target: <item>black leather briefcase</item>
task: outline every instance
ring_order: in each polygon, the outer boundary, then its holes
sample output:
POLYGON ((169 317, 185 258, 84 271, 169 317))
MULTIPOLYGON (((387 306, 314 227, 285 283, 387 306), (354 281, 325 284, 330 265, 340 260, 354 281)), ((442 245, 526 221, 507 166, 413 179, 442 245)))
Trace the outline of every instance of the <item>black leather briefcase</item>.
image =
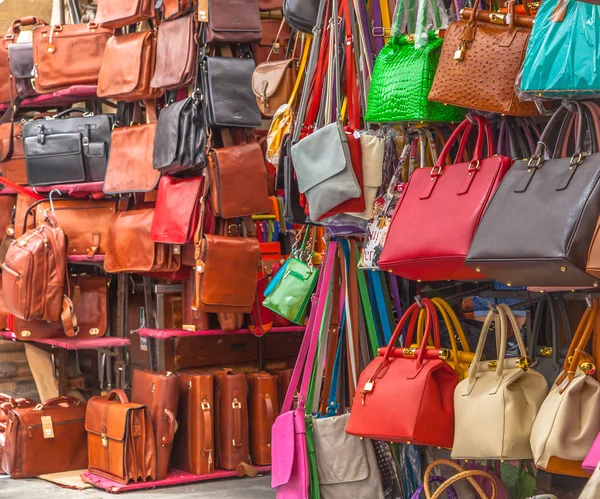
POLYGON ((94 115, 81 108, 70 108, 50 118, 30 121, 23 124, 23 139, 28 183, 32 186, 37 186, 98 181, 104 180, 109 152, 112 126, 114 122, 114 115, 94 115), (84 113, 81 117, 69 117, 72 113, 84 113))

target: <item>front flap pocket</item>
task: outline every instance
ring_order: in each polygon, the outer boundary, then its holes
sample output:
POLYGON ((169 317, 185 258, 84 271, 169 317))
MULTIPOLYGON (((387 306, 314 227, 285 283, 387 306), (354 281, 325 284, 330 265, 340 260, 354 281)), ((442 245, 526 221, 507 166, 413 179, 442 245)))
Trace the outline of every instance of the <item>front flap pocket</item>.
POLYGON ((277 464, 272 469, 272 481, 271 485, 274 489, 279 486, 287 484, 291 479, 295 456, 295 443, 294 412, 290 411, 279 416, 276 420, 272 427, 272 462, 277 464))
POLYGON ((293 60, 285 60, 283 61, 265 62, 256 67, 252 76, 252 88, 256 97, 266 99, 271 98, 279 87, 289 67, 293 60))
POLYGON ((180 137, 181 134, 180 127, 181 120, 185 117, 184 112, 192 107, 192 99, 188 98, 178 102, 170 104, 161 111, 157 125, 154 143, 153 168, 157 170, 165 169, 172 165, 177 159, 178 144, 180 144, 185 137, 180 137))
POLYGON ((69 155, 74 155, 81 154, 82 150, 81 137, 81 133, 66 133, 50 135, 40 134, 36 136, 28 137, 24 138, 24 143, 25 155, 27 159, 31 158, 52 156, 69 155))
POLYGON ((34 65, 33 54, 33 43, 13 43, 8 46, 10 65, 11 72, 14 78, 23 79, 28 79, 33 77, 33 69, 34 65))

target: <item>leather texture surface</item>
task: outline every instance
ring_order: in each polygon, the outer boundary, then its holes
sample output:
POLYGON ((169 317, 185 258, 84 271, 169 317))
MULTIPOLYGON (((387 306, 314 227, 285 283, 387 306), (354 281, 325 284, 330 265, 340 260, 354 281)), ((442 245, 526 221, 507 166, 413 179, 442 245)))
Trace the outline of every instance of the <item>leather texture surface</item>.
MULTIPOLYGON (((194 331, 204 331, 210 329, 210 318, 208 313, 192 310, 195 288, 195 276, 192 275, 182 283, 183 287, 182 292, 182 315, 183 329, 194 331)), ((235 330, 239 329, 237 326, 235 330)))
MULTIPOLYGON (((66 200, 53 200, 54 214, 67 239, 67 255, 86 256, 91 259, 94 255, 104 255, 106 251, 109 221, 116 212, 118 204, 113 200, 76 200, 72 199, 66 200)), ((43 201, 35 206, 34 217, 35 225, 39 226, 44 220, 44 213, 51 208, 49 201, 43 201)))
POLYGON ((249 393, 248 397, 249 403, 250 449, 253 464, 264 465, 271 465, 271 430, 275 420, 279 416, 280 406, 278 384, 278 376, 264 372, 258 373, 250 373, 247 378, 249 393))
POLYGON ((536 466, 552 473, 589 476, 580 466, 600 431, 600 422, 596 416, 600 410, 600 385, 596 373, 584 374, 580 368, 583 353, 593 336, 594 352, 594 360, 598 359, 597 339, 594 332, 598 309, 598 300, 594 300, 592 309, 587 308, 574 335, 569 351, 569 356, 575 356, 570 360, 565 360, 563 371, 553 385, 538 414, 531 432, 531 445, 536 466))
POLYGON ((361 134, 360 139, 361 160, 363 181, 363 192, 365 203, 365 210, 360 213, 350 213, 365 220, 370 220, 373 210, 374 203, 383 181, 383 164, 385 149, 385 139, 377 136, 365 134, 361 134))
POLYGON ((154 4, 154 0, 135 0, 131 1, 113 0, 99 0, 95 21, 103 28, 114 29, 124 27, 151 19, 155 16, 154 4))
POLYGON ((285 60, 264 62, 258 65, 254 71, 252 77, 252 88, 256 97, 257 103, 263 117, 272 118, 280 106, 287 103, 293 90, 296 79, 295 59, 287 59, 285 60))
POLYGON ((122 484, 151 481, 156 479, 156 449, 152 422, 149 410, 145 406, 129 402, 126 394, 121 390, 112 390, 106 397, 96 396, 88 401, 85 425, 88 437, 88 452, 89 458, 88 471, 122 484))
POLYGON ((61 321, 56 321, 52 322, 41 320, 24 320, 15 316, 10 316, 6 326, 11 328, 17 338, 21 341, 34 341, 42 339, 60 338, 65 336, 65 331, 61 321))
POLYGON ((378 55, 373 71, 373 77, 369 92, 365 120, 369 122, 382 123, 414 121, 441 122, 461 121, 464 117, 464 110, 451 106, 429 101, 428 97, 439 62, 443 40, 431 34, 429 42, 424 47, 416 49, 413 43, 407 42, 407 35, 391 38, 378 55))
POLYGON ((223 218, 232 218, 248 216, 268 212, 270 208, 267 186, 267 172, 262 151, 258 143, 251 143, 215 149, 211 152, 209 160, 209 170, 211 185, 211 197, 213 209, 216 215, 223 218))
POLYGON ((198 222, 201 194, 202 196, 203 177, 191 177, 183 179, 176 178, 164 175, 160 180, 150 236, 153 241, 158 242, 176 244, 192 243, 198 222))
POLYGON ((169 22, 162 23, 158 29, 156 48, 156 64, 151 83, 152 88, 172 89, 181 87, 190 84, 196 75, 197 59, 197 43, 196 39, 198 28, 196 12, 169 22))
POLYGON ((255 128, 261 125, 261 117, 251 85, 252 74, 256 66, 252 59, 246 59, 215 57, 205 57, 203 63, 204 70, 202 74, 203 78, 204 100, 207 121, 209 126, 222 127, 246 127, 255 128))
POLYGON ((163 15, 163 20, 167 21, 175 19, 188 13, 194 8, 196 4, 196 0, 163 0, 161 8, 163 15))
MULTIPOLYGON (((257 65, 267 61, 270 53, 269 61, 277 61, 286 59, 286 50, 291 38, 291 29, 287 23, 284 24, 279 37, 277 36, 281 25, 281 21, 274 19, 261 19, 262 35, 260 41, 252 44, 253 55, 257 65)), ((272 3, 283 2, 279 0, 268 0, 272 3)))
POLYGON ((41 93, 52 92, 70 87, 74 85, 97 85, 106 45, 112 34, 111 30, 83 24, 66 24, 52 27, 43 25, 35 27, 33 31, 33 48, 37 71, 35 82, 35 89, 41 93), (50 43, 50 36, 52 30, 52 47, 50 43), (77 61, 76 65, 71 63, 77 61))
POLYGON ((132 383, 131 401, 145 406, 150 411, 156 445, 156 479, 160 480, 166 477, 168 469, 175 436, 177 429, 177 418, 179 405, 180 383, 175 374, 160 372, 156 373, 149 371, 133 370, 132 383))
POLYGON ((176 435, 173 456, 173 466, 180 470, 199 475, 206 474, 214 472, 215 466, 214 424, 215 418, 214 391, 214 379, 211 373, 190 370, 188 371, 178 371, 177 376, 180 388, 179 418, 179 429, 176 435))
POLYGON ((316 220, 329 211, 351 198, 357 198, 361 196, 361 190, 353 170, 346 135, 338 123, 331 123, 309 135, 291 147, 291 155, 298 182, 299 191, 307 197, 311 219, 316 220))
POLYGON ((247 389, 245 373, 236 373, 227 369, 213 371, 215 386, 215 406, 217 467, 228 470, 235 470, 239 464, 243 462, 248 463, 250 458, 249 437, 249 426, 247 397, 246 393, 247 389))
POLYGON ((483 326, 474 360, 470 368, 469 377, 458 384, 454 397, 455 419, 458 423, 455 427, 454 445, 452 451, 452 459, 508 459, 512 460, 529 459, 533 457, 530 444, 531 429, 542 404, 547 394, 547 383, 541 374, 531 369, 526 370, 517 366, 519 358, 509 358, 505 357, 508 335, 508 328, 511 328, 518 343, 520 358, 526 358, 527 352, 516 320, 512 312, 505 304, 500 304, 495 311, 490 311, 483 326), (490 360, 480 360, 491 324, 495 325, 496 338, 500 348, 494 369, 490 367, 490 360))
MULTIPOLYGON (((445 35, 439 63, 429 96, 432 101, 485 111, 515 116, 538 116, 537 108, 533 102, 520 102, 514 90, 515 82, 522 65, 532 27, 517 26, 480 21, 459 20, 449 26, 445 35), (462 60, 455 60, 455 52, 459 49, 464 40, 468 40, 462 60)), ((513 5, 513 19, 515 18, 513 5)))
POLYGON ((257 281, 257 273, 260 256, 260 247, 257 238, 229 237, 210 235, 205 235, 201 245, 201 260, 204 265, 203 271, 198 274, 200 278, 200 296, 199 311, 225 313, 250 313, 255 300, 257 281))
POLYGON ((70 397, 58 397, 47 401, 38 408, 30 407, 14 408, 8 413, 3 458, 1 468, 13 478, 26 478, 46 474, 86 469, 88 461, 85 425, 86 403, 70 397), (52 425, 51 432, 53 437, 48 437, 47 428, 42 427, 43 418, 51 418, 52 425))
POLYGON ((350 414, 344 414, 339 416, 324 418, 313 418, 312 427, 317 465, 320 495, 322 499, 336 499, 340 497, 350 497, 358 499, 384 499, 385 495, 382 487, 380 473, 374 448, 371 441, 348 435, 345 431, 350 414))
POLYGON ((206 39, 208 43, 221 42, 244 43, 255 42, 261 39, 262 35, 258 0, 208 0, 209 8, 209 22, 206 27, 206 39))
POLYGON ((77 338, 96 338, 104 336, 107 332, 108 328, 108 279, 104 276, 78 275, 72 278, 72 285, 74 292, 74 308, 79 330, 77 334, 77 338))
POLYGON ((10 149, 11 139, 11 123, 4 123, 0 125, 0 158, 5 158, 0 163, 0 171, 4 177, 18 184, 27 184, 27 174, 25 157, 22 134, 22 123, 15 123, 12 142, 13 146, 12 155, 7 159, 7 155, 10 149))
POLYGON ((306 33, 311 33, 316 24, 319 6, 319 0, 284 0, 283 5, 283 12, 287 21, 292 28, 302 31, 306 33))
MULTIPOLYGON (((441 359, 425 359, 425 346, 417 349, 415 358, 390 358, 392 353, 381 354, 370 363, 360 375, 346 431, 351 435, 402 443, 410 442, 417 445, 429 445, 452 448, 454 434, 454 391, 457 385, 457 376, 454 370, 441 359), (402 412, 389 411, 389 401, 400 397, 414 402, 403 406, 402 412)), ((388 346, 388 350, 394 345, 403 327, 408 324, 408 330, 415 328, 419 307, 415 302, 405 313, 398 325, 388 346)), ((426 326, 422 345, 426 345, 433 329, 434 336, 439 338, 439 326, 434 305, 429 300, 423 300, 427 310, 426 326)))
MULTIPOLYGON (((378 266, 408 279, 426 281, 476 279, 486 275, 485 270, 479 273, 465 266, 465 259, 482 216, 489 202, 512 163, 511 158, 498 156, 450 165, 445 165, 445 157, 460 133, 460 127, 449 140, 434 169, 418 168, 413 172, 395 210, 378 266)), ((478 140, 482 140, 485 126, 481 123, 478 140)), ((461 127, 470 127, 464 121, 461 127)))
POLYGON ((206 163, 206 134, 204 126, 203 110, 199 101, 192 98, 188 98, 177 102, 171 102, 161 111, 157 125, 153 150, 153 168, 166 173, 176 173, 198 167, 204 167, 206 163))
POLYGON ((66 242, 64 233, 51 213, 47 213, 47 221, 35 228, 28 231, 18 239, 13 242, 7 252, 4 264, 2 266, 2 283, 3 295, 6 309, 15 316, 27 320, 35 319, 49 321, 58 321, 61 314, 66 275, 66 242))
POLYGON ((34 76, 33 43, 30 42, 26 43, 16 43, 10 44, 8 48, 9 54, 10 70, 13 77, 16 91, 16 95, 23 99, 33 97, 39 95, 32 86, 31 80, 34 76))
POLYGON ((123 35, 113 35, 107 42, 101 67, 98 77, 98 84, 97 93, 99 97, 109 98, 126 101, 132 101, 159 98, 162 94, 162 90, 152 88, 150 84, 154 72, 156 60, 156 32, 151 31, 136 32, 123 35))
POLYGON ((105 180, 103 186, 103 191, 108 194, 116 194, 134 192, 149 192, 155 190, 160 180, 161 172, 153 169, 153 148, 158 123, 147 124, 124 127, 118 127, 113 130, 111 138, 112 142, 105 180))
POLYGON ((28 182, 32 186, 37 186, 97 181, 104 180, 111 143, 111 130, 114 120, 113 114, 82 117, 63 117, 50 120, 37 120, 27 121, 23 126, 23 140, 28 182))

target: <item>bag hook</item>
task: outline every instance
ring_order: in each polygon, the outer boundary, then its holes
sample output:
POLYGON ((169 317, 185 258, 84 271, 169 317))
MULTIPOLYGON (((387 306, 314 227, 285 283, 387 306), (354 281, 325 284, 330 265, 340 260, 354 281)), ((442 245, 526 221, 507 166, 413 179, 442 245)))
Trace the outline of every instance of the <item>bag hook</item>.
POLYGON ((55 211, 54 206, 52 196, 56 192, 59 196, 63 194, 61 192, 58 188, 54 188, 49 194, 49 200, 51 212, 55 213, 53 212, 55 211))

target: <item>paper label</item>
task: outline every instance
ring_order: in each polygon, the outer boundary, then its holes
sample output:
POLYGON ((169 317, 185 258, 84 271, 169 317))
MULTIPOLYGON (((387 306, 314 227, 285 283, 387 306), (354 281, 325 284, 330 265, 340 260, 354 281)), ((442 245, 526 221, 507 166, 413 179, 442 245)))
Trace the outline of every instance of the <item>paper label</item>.
POLYGON ((53 425, 52 421, 51 416, 42 416, 41 419, 42 427, 43 431, 43 435, 45 439, 49 439, 54 438, 53 425))
POLYGON ((208 0, 198 0, 198 21, 201 22, 207 23, 209 19, 208 16, 209 13, 208 0))

